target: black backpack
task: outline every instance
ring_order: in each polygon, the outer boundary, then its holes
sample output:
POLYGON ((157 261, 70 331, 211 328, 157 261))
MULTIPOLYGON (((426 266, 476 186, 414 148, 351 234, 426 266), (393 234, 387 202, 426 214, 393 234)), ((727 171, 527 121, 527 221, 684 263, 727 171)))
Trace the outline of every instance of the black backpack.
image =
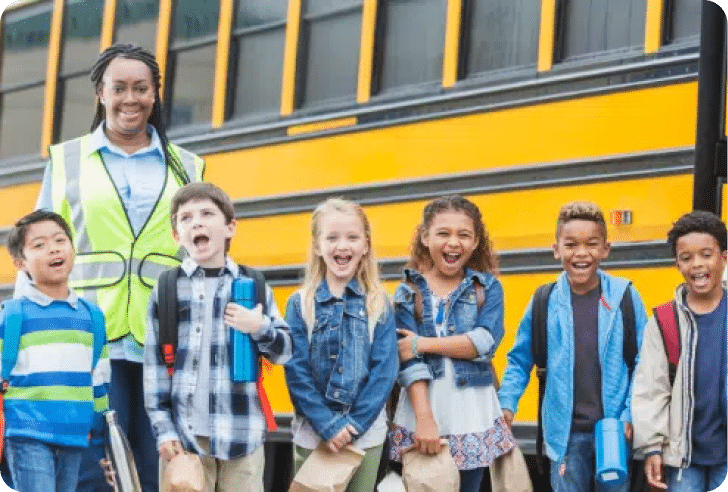
MULTIPOLYGON (((174 372, 175 357, 178 338, 178 311, 177 278, 183 274, 180 266, 163 272, 158 278, 158 310, 159 328, 158 341, 162 359, 165 363, 169 375, 172 376, 174 372)), ((255 286, 256 302, 262 304, 264 313, 268 312, 267 300, 264 276, 260 271, 243 265, 239 265, 240 274, 253 279, 255 286)))
MULTIPOLYGON (((537 369, 538 385, 538 413, 537 436, 536 442, 539 470, 541 470, 543 455, 542 405, 546 383, 548 348, 547 340, 548 304, 549 298, 556 282, 540 285, 534 295, 532 305, 532 319, 531 326, 532 330, 531 349, 533 361, 537 369)), ((623 357, 628 370, 630 380, 634 369, 634 360, 637 354, 636 327, 635 316, 630 287, 628 286, 620 303, 620 308, 622 313, 624 334, 623 339, 623 357)))

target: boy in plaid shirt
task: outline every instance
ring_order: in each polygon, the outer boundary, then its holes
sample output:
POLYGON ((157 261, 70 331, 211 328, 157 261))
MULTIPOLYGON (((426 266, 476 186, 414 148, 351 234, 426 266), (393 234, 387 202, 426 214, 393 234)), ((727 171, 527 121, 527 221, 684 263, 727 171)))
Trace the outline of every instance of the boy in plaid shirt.
POLYGON ((151 294, 144 364, 144 384, 145 404, 160 451, 160 482, 167 462, 184 449, 200 455, 205 470, 206 490, 211 491, 263 491, 264 454, 262 445, 265 437, 266 423, 255 383, 236 383, 231 381, 228 351, 230 326, 250 335, 261 354, 281 365, 291 357, 292 343, 288 327, 279 314, 270 288, 266 286, 268 312, 263 314, 261 305, 248 309, 230 302, 231 283, 240 273, 237 265, 226 255, 235 227, 232 202, 224 192, 210 183, 192 183, 180 189, 172 199, 171 218, 175 239, 190 255, 182 264, 177 283, 179 314, 175 372, 170 378, 159 350, 159 319, 157 288, 151 294))

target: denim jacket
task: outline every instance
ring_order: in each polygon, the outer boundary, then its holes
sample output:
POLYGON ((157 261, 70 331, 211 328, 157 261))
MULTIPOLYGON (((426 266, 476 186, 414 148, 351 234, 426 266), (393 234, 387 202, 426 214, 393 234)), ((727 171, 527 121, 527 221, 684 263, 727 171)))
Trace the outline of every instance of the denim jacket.
MULTIPOLYGON (((464 279, 450 296, 450 308, 445 321, 449 335, 465 334, 470 338, 479 356, 472 360, 453 359, 456 383, 460 387, 474 387, 491 385, 494 381, 490 363, 504 333, 503 316, 503 290, 499 281, 492 274, 466 269, 464 279), (475 281, 484 287, 485 299, 484 305, 478 311, 475 281)), ((423 275, 415 270, 405 269, 404 274, 406 279, 418 287, 422 296, 423 310, 421 323, 417 323, 415 317, 415 291, 406 281, 399 285, 395 293, 395 313, 397 327, 410 330, 421 336, 437 337, 430 289, 423 275)), ((444 371, 442 356, 430 354, 426 354, 421 358, 416 358, 403 363, 400 369, 399 381, 402 386, 407 387, 419 380, 430 380, 443 377, 444 371)))
POLYGON ((331 294, 325 279, 315 292, 315 321, 310 342, 307 327, 303 319, 300 292, 294 293, 289 299, 286 311, 286 319, 291 329, 293 340, 293 356, 285 367, 286 378, 291 398, 297 413, 306 417, 322 439, 328 441, 350 423, 361 437, 369 428, 382 410, 392 388, 398 372, 397 337, 392 309, 388 307, 374 328, 373 339, 370 337, 365 302, 365 295, 355 278, 346 286, 342 299, 331 294))

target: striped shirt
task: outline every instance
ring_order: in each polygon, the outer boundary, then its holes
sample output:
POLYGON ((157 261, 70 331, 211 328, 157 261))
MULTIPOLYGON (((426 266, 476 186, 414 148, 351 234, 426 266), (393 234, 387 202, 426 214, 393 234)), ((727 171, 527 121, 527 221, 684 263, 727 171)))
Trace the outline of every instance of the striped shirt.
MULTIPOLYGON (((6 423, 6 437, 26 438, 63 446, 88 447, 90 433, 95 444, 103 441, 104 427, 102 413, 108 409, 108 385, 110 381, 110 366, 105 338, 105 326, 95 327, 90 312, 71 290, 66 300, 56 300, 42 293, 33 285, 28 285, 21 302, 23 316, 16 364, 10 372, 7 391, 4 397, 4 408, 6 423), (104 344, 98 361, 93 366, 94 332, 102 329, 104 344)), ((0 348, 5 334, 4 318, 0 323, 0 348)))
MULTIPOLYGON (((227 460, 251 454, 264 442, 266 425, 255 383, 232 383, 228 353, 230 330, 223 321, 225 307, 229 301, 232 280, 239 275, 238 266, 228 257, 213 297, 209 296, 205 288, 205 272, 188 257, 182 264, 182 271, 178 281, 178 335, 174 375, 170 379, 159 349, 159 324, 157 287, 150 298, 144 366, 144 388, 145 404, 158 445, 171 440, 180 440, 185 448, 201 455, 207 454, 197 443, 195 436, 199 435, 199 411, 194 408, 195 394, 202 359, 203 330, 211 330, 209 349, 209 387, 207 433, 211 441, 209 454, 217 458, 227 460), (212 322, 205 322, 207 307, 212 304, 212 322)), ((290 358, 292 350, 290 331, 279 313, 270 288, 266 286, 268 311, 262 329, 251 336, 256 343, 260 353, 275 363, 283 364, 290 358)))

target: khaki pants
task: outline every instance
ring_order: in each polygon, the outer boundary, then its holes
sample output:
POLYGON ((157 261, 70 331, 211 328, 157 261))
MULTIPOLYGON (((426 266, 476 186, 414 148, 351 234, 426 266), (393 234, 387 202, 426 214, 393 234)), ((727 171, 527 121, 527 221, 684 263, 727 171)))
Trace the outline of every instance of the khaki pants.
MULTIPOLYGON (((204 468, 206 485, 205 492, 263 492, 264 452, 264 446, 260 446, 256 451, 249 455, 230 460, 217 459, 210 456, 200 456, 204 468)), ((197 436, 197 442, 205 451, 209 451, 209 438, 197 436)), ((159 483, 162 484, 164 473, 167 463, 164 459, 160 457, 159 474, 159 483)))

